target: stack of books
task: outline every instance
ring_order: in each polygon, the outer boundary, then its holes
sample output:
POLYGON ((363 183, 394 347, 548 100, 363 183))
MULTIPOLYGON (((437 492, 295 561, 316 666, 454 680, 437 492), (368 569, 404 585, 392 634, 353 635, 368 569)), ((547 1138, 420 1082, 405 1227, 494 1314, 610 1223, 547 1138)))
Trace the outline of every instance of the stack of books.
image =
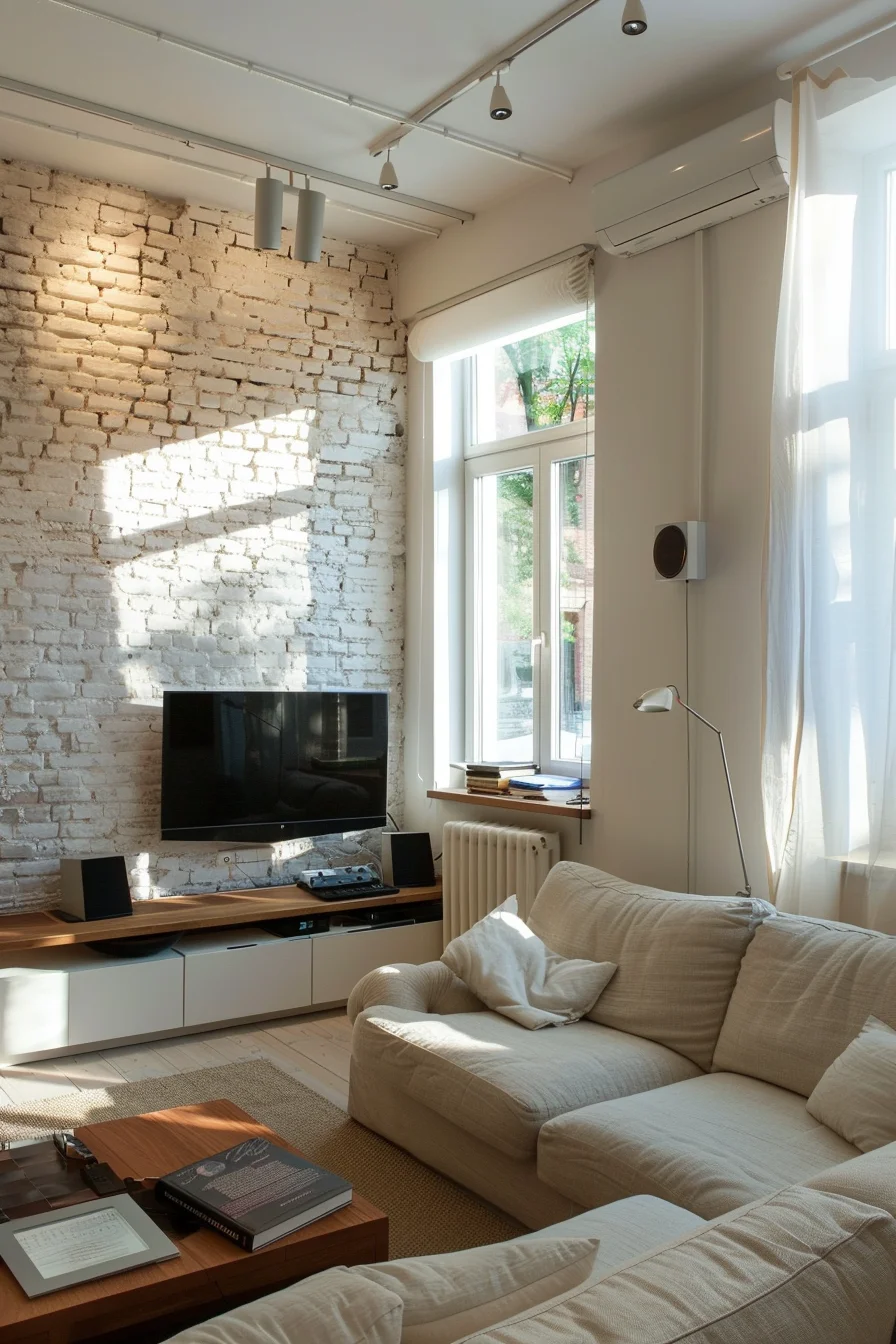
POLYGON ((511 786, 511 779, 524 778, 535 775, 537 767, 534 763, 480 763, 466 762, 458 767, 465 770, 467 792, 495 795, 509 793, 511 786))
POLYGON ((582 779, 551 775, 537 774, 533 771, 530 776, 520 776, 519 772, 514 771, 508 781, 508 792, 510 796, 533 799, 544 798, 553 793, 570 792, 578 792, 583 788, 582 779))

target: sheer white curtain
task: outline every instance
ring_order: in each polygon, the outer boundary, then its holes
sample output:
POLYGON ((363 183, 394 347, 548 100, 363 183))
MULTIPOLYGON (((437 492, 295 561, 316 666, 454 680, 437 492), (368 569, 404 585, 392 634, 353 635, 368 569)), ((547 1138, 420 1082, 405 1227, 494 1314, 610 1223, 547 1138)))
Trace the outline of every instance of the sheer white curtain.
POLYGON ((763 790, 771 882, 779 908, 896 931, 896 618, 894 614, 896 515, 896 94, 895 84, 849 79, 840 70, 827 83, 805 75, 795 87, 795 165, 776 356, 767 583, 768 618, 763 790))

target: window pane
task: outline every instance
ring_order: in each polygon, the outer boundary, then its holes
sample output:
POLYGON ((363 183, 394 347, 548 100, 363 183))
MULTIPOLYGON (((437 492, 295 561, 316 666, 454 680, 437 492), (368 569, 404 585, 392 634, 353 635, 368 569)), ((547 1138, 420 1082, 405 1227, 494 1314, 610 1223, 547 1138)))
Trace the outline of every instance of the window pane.
POLYGON ((586 761, 590 759, 591 713, 593 586, 593 531, 588 518, 593 499, 594 459, 580 457, 553 464, 553 515, 554 521, 553 552, 554 596, 552 730, 554 759, 565 761, 586 761))
POLYGON ((479 750, 485 761, 522 761, 534 759, 533 675, 534 529, 534 471, 530 468, 485 476, 479 479, 478 538, 476 564, 479 600, 477 606, 479 665, 476 671, 480 732, 479 750))
POLYGON ((887 207, 886 230, 887 274, 886 331, 886 348, 891 351, 896 349, 896 173, 890 172, 887 176, 887 207))
POLYGON ((518 436, 531 431, 569 423, 585 418, 592 400, 594 371, 593 324, 584 319, 486 347, 476 353, 478 418, 477 443, 486 443, 518 436))

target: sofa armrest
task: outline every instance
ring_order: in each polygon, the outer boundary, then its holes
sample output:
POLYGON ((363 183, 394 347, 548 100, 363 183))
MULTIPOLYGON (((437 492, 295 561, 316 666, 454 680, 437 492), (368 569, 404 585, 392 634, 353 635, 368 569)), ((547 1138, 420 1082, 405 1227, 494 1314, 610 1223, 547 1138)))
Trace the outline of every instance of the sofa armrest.
POLYGON ((879 1148, 847 1160, 801 1182, 805 1186, 828 1193, 845 1196, 859 1202, 882 1208, 896 1218, 896 1142, 892 1142, 879 1148))
POLYGON ((399 964, 385 966, 369 973, 355 986, 348 1000, 347 1013, 351 1023, 364 1010, 371 1007, 388 1006, 441 1015, 479 1011, 485 1011, 485 1006, 444 963, 436 961, 421 965, 399 964))

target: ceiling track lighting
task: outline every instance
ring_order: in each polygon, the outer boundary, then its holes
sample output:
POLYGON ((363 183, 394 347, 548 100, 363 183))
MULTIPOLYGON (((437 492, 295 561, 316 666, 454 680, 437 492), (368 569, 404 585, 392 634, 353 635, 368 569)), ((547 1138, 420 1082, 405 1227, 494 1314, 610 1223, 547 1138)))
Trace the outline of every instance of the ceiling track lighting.
POLYGON ((397 189, 399 185, 396 171, 394 166, 391 161, 391 145, 387 150, 387 157, 383 164, 379 178, 379 185, 382 190, 391 192, 397 189))
POLYGON ((271 176, 269 164, 266 168, 266 176, 256 179, 255 189, 254 238, 255 249, 279 251, 281 246, 284 183, 279 179, 271 176))
POLYGON ((622 21, 622 31, 625 35, 634 36, 641 35, 647 31, 648 23, 645 9, 642 0, 626 0, 622 21))
POLYGON ((298 199, 294 254, 296 259, 305 262, 319 263, 321 258, 326 197, 324 193, 311 189, 309 177, 305 176, 305 187, 298 190, 297 195, 298 199))
POLYGON ((512 115, 513 110, 511 101, 505 90, 501 81, 501 71, 500 66, 495 72, 496 83, 490 100, 490 115, 493 120, 500 121, 508 120, 512 115))

